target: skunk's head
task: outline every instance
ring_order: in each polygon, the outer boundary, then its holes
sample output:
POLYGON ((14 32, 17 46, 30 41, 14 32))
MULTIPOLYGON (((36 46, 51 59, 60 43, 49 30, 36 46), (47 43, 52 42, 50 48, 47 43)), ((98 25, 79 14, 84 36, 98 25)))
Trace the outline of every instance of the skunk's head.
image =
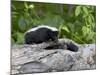
POLYGON ((36 27, 32 28, 26 32, 25 37, 25 43, 30 44, 35 43, 39 43, 46 42, 50 40, 57 42, 58 40, 58 32, 57 28, 44 25, 43 25, 36 27))
POLYGON ((48 35, 52 41, 57 42, 58 40, 58 31, 56 30, 57 31, 50 30, 49 29, 47 33, 48 35))

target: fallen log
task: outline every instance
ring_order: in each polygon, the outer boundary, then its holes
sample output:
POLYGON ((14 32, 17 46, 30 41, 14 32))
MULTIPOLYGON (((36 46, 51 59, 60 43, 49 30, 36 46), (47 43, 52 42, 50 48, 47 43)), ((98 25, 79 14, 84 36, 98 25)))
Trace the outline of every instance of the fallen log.
POLYGON ((53 43, 46 43, 30 45, 24 45, 26 44, 20 45, 13 45, 11 48, 11 73, 12 75, 21 74, 21 75, 26 74, 40 73, 47 72, 58 72, 67 71, 84 70, 91 70, 96 68, 96 51, 95 44, 78 44, 72 41, 73 40, 63 39, 59 39, 59 42, 57 44, 53 43), (70 50, 67 46, 65 46, 70 44, 68 43, 73 44, 75 51, 70 50), (79 50, 76 50, 77 49, 79 50))

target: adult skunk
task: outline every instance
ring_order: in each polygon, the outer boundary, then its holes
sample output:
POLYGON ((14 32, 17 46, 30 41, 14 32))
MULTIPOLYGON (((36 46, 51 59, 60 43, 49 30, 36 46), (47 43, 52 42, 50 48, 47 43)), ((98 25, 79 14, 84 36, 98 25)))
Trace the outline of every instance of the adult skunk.
POLYGON ((38 44, 44 42, 46 42, 50 40, 53 41, 57 41, 58 39, 58 32, 57 28, 44 25, 40 25, 42 26, 39 26, 32 28, 27 31, 26 31, 25 35, 24 39, 25 37, 25 44, 35 44, 33 43, 38 44))

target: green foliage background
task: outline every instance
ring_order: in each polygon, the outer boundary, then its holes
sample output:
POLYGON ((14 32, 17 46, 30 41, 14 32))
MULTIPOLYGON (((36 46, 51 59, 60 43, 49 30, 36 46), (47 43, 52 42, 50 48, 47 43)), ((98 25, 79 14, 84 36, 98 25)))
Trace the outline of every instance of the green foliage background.
POLYGON ((11 8, 11 22, 12 20, 11 29, 11 34, 12 44, 20 44, 24 43, 24 33, 29 29, 33 27, 38 25, 45 24, 49 26, 57 27, 59 30, 59 38, 68 38, 73 40, 77 42, 78 43, 95 43, 96 39, 96 6, 82 5, 76 5, 60 4, 48 3, 30 2, 16 1, 12 1, 11 8))

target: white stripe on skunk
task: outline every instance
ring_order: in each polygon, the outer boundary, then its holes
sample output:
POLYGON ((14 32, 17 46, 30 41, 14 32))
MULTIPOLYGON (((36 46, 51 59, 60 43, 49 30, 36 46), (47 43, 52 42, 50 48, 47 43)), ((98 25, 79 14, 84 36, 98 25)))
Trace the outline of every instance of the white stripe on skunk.
POLYGON ((44 25, 40 25, 40 26, 33 28, 27 31, 28 32, 35 31, 39 29, 40 28, 47 28, 53 31, 58 31, 57 28, 52 27, 44 25))

